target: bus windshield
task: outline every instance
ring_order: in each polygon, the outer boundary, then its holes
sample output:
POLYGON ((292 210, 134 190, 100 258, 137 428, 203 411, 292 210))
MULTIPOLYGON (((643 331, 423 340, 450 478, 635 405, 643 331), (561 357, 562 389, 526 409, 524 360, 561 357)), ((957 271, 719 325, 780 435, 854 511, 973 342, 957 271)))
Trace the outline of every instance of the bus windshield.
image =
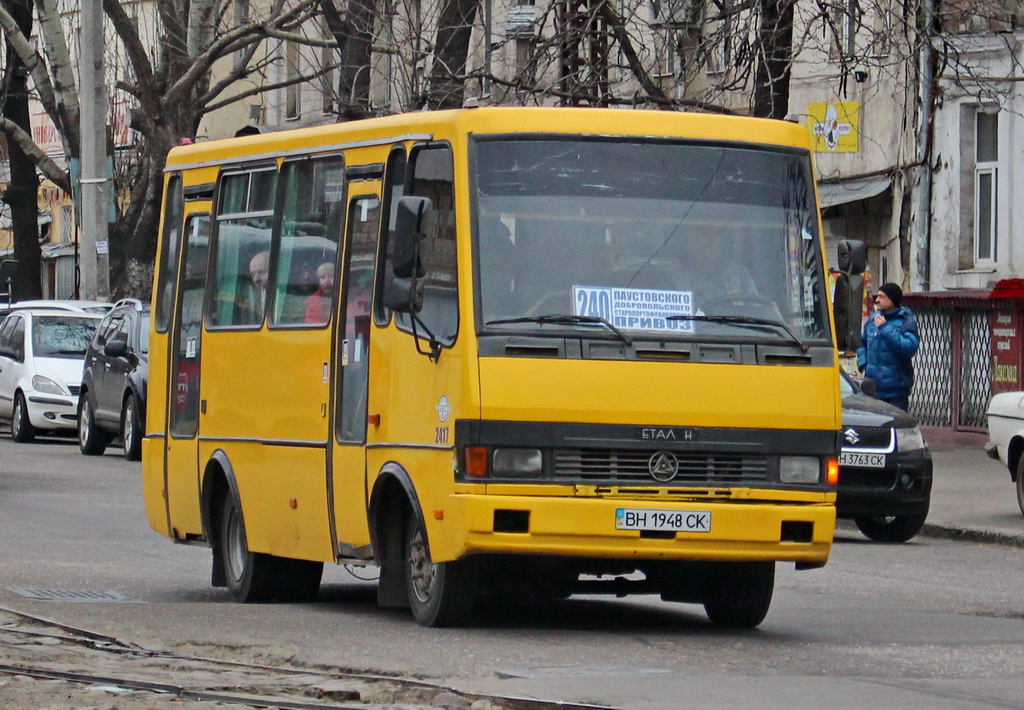
POLYGON ((609 338, 602 320, 635 337, 662 337, 788 340, 829 339, 824 278, 810 160, 805 151, 693 141, 512 138, 478 138, 475 144, 475 243, 479 273, 479 305, 483 326, 498 331, 512 327, 542 334, 571 328, 609 338))

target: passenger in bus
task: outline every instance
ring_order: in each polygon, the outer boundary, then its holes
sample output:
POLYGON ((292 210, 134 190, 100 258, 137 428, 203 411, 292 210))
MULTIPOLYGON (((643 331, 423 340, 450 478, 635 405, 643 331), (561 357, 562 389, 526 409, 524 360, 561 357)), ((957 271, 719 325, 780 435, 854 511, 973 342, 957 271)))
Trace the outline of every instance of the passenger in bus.
POLYGON ((306 323, 324 324, 328 322, 330 313, 331 302, 335 284, 335 278, 334 265, 329 262, 324 262, 316 269, 316 275, 318 287, 316 291, 307 298, 304 319, 306 323))
POLYGON ((269 252, 261 251, 254 255, 249 263, 249 273, 252 286, 246 296, 244 309, 247 315, 246 321, 250 323, 259 323, 263 320, 269 274, 269 252))

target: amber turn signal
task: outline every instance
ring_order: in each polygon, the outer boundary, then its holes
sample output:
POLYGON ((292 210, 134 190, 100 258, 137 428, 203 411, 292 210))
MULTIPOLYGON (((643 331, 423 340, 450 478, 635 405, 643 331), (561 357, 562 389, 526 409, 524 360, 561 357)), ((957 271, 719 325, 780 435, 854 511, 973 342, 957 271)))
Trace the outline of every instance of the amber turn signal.
POLYGON ((837 458, 829 458, 827 462, 827 476, 826 480, 828 485, 833 486, 837 486, 839 481, 839 462, 837 458))
POLYGON ((488 474, 488 448, 475 446, 473 447, 466 447, 465 452, 467 472, 467 476, 471 478, 486 478, 488 474))

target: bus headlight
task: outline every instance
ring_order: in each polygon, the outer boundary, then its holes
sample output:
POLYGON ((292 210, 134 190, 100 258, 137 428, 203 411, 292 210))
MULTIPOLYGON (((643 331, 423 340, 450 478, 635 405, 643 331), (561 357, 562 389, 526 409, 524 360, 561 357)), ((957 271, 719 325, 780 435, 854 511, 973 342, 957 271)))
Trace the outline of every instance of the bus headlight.
POLYGON ((543 467, 543 459, 540 449, 497 448, 493 451, 492 468, 491 472, 494 477, 527 478, 538 478, 542 475, 543 467))
POLYGON ((919 428, 914 426, 913 428, 899 429, 896 430, 897 450, 901 452, 924 449, 927 445, 919 428))
POLYGON ((781 456, 780 461, 779 474, 781 483, 802 484, 817 484, 820 479, 821 462, 817 457, 801 456, 781 456))
POLYGON ((35 391, 45 394, 60 395, 66 396, 67 392, 56 382, 49 378, 39 375, 35 375, 32 379, 32 386, 35 391))

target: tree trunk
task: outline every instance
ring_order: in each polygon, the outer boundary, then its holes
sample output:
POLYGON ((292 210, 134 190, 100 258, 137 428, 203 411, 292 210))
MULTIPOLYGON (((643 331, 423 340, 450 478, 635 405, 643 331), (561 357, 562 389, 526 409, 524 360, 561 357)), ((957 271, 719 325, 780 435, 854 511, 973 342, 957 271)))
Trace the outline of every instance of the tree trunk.
POLYGON ((795 0, 759 0, 761 21, 760 30, 760 43, 762 54, 757 63, 752 104, 753 116, 782 119, 787 115, 788 111, 795 0))
POLYGON ((480 0, 444 0, 437 31, 436 48, 431 76, 431 86, 428 98, 428 107, 438 109, 461 108, 464 100, 464 82, 460 77, 465 74, 474 20, 480 0))
POLYGON ((370 80, 372 37, 372 32, 375 16, 374 0, 351 0, 348 6, 347 34, 341 46, 340 54, 341 58, 338 84, 339 100, 339 113, 342 118, 349 119, 363 118, 370 115, 370 80))
MULTIPOLYGON (((38 229, 38 180, 34 163, 18 145, 12 141, 8 143, 10 181, 2 198, 11 208, 14 243, 14 256, 19 261, 18 294, 20 299, 40 298, 42 294, 41 281, 41 254, 38 229)), ((5 78, 6 91, 2 109, 4 117, 31 133, 28 99, 27 68, 8 42, 5 78)), ((32 16, 31 0, 4 0, 5 5, 25 36, 31 36, 32 16)))

